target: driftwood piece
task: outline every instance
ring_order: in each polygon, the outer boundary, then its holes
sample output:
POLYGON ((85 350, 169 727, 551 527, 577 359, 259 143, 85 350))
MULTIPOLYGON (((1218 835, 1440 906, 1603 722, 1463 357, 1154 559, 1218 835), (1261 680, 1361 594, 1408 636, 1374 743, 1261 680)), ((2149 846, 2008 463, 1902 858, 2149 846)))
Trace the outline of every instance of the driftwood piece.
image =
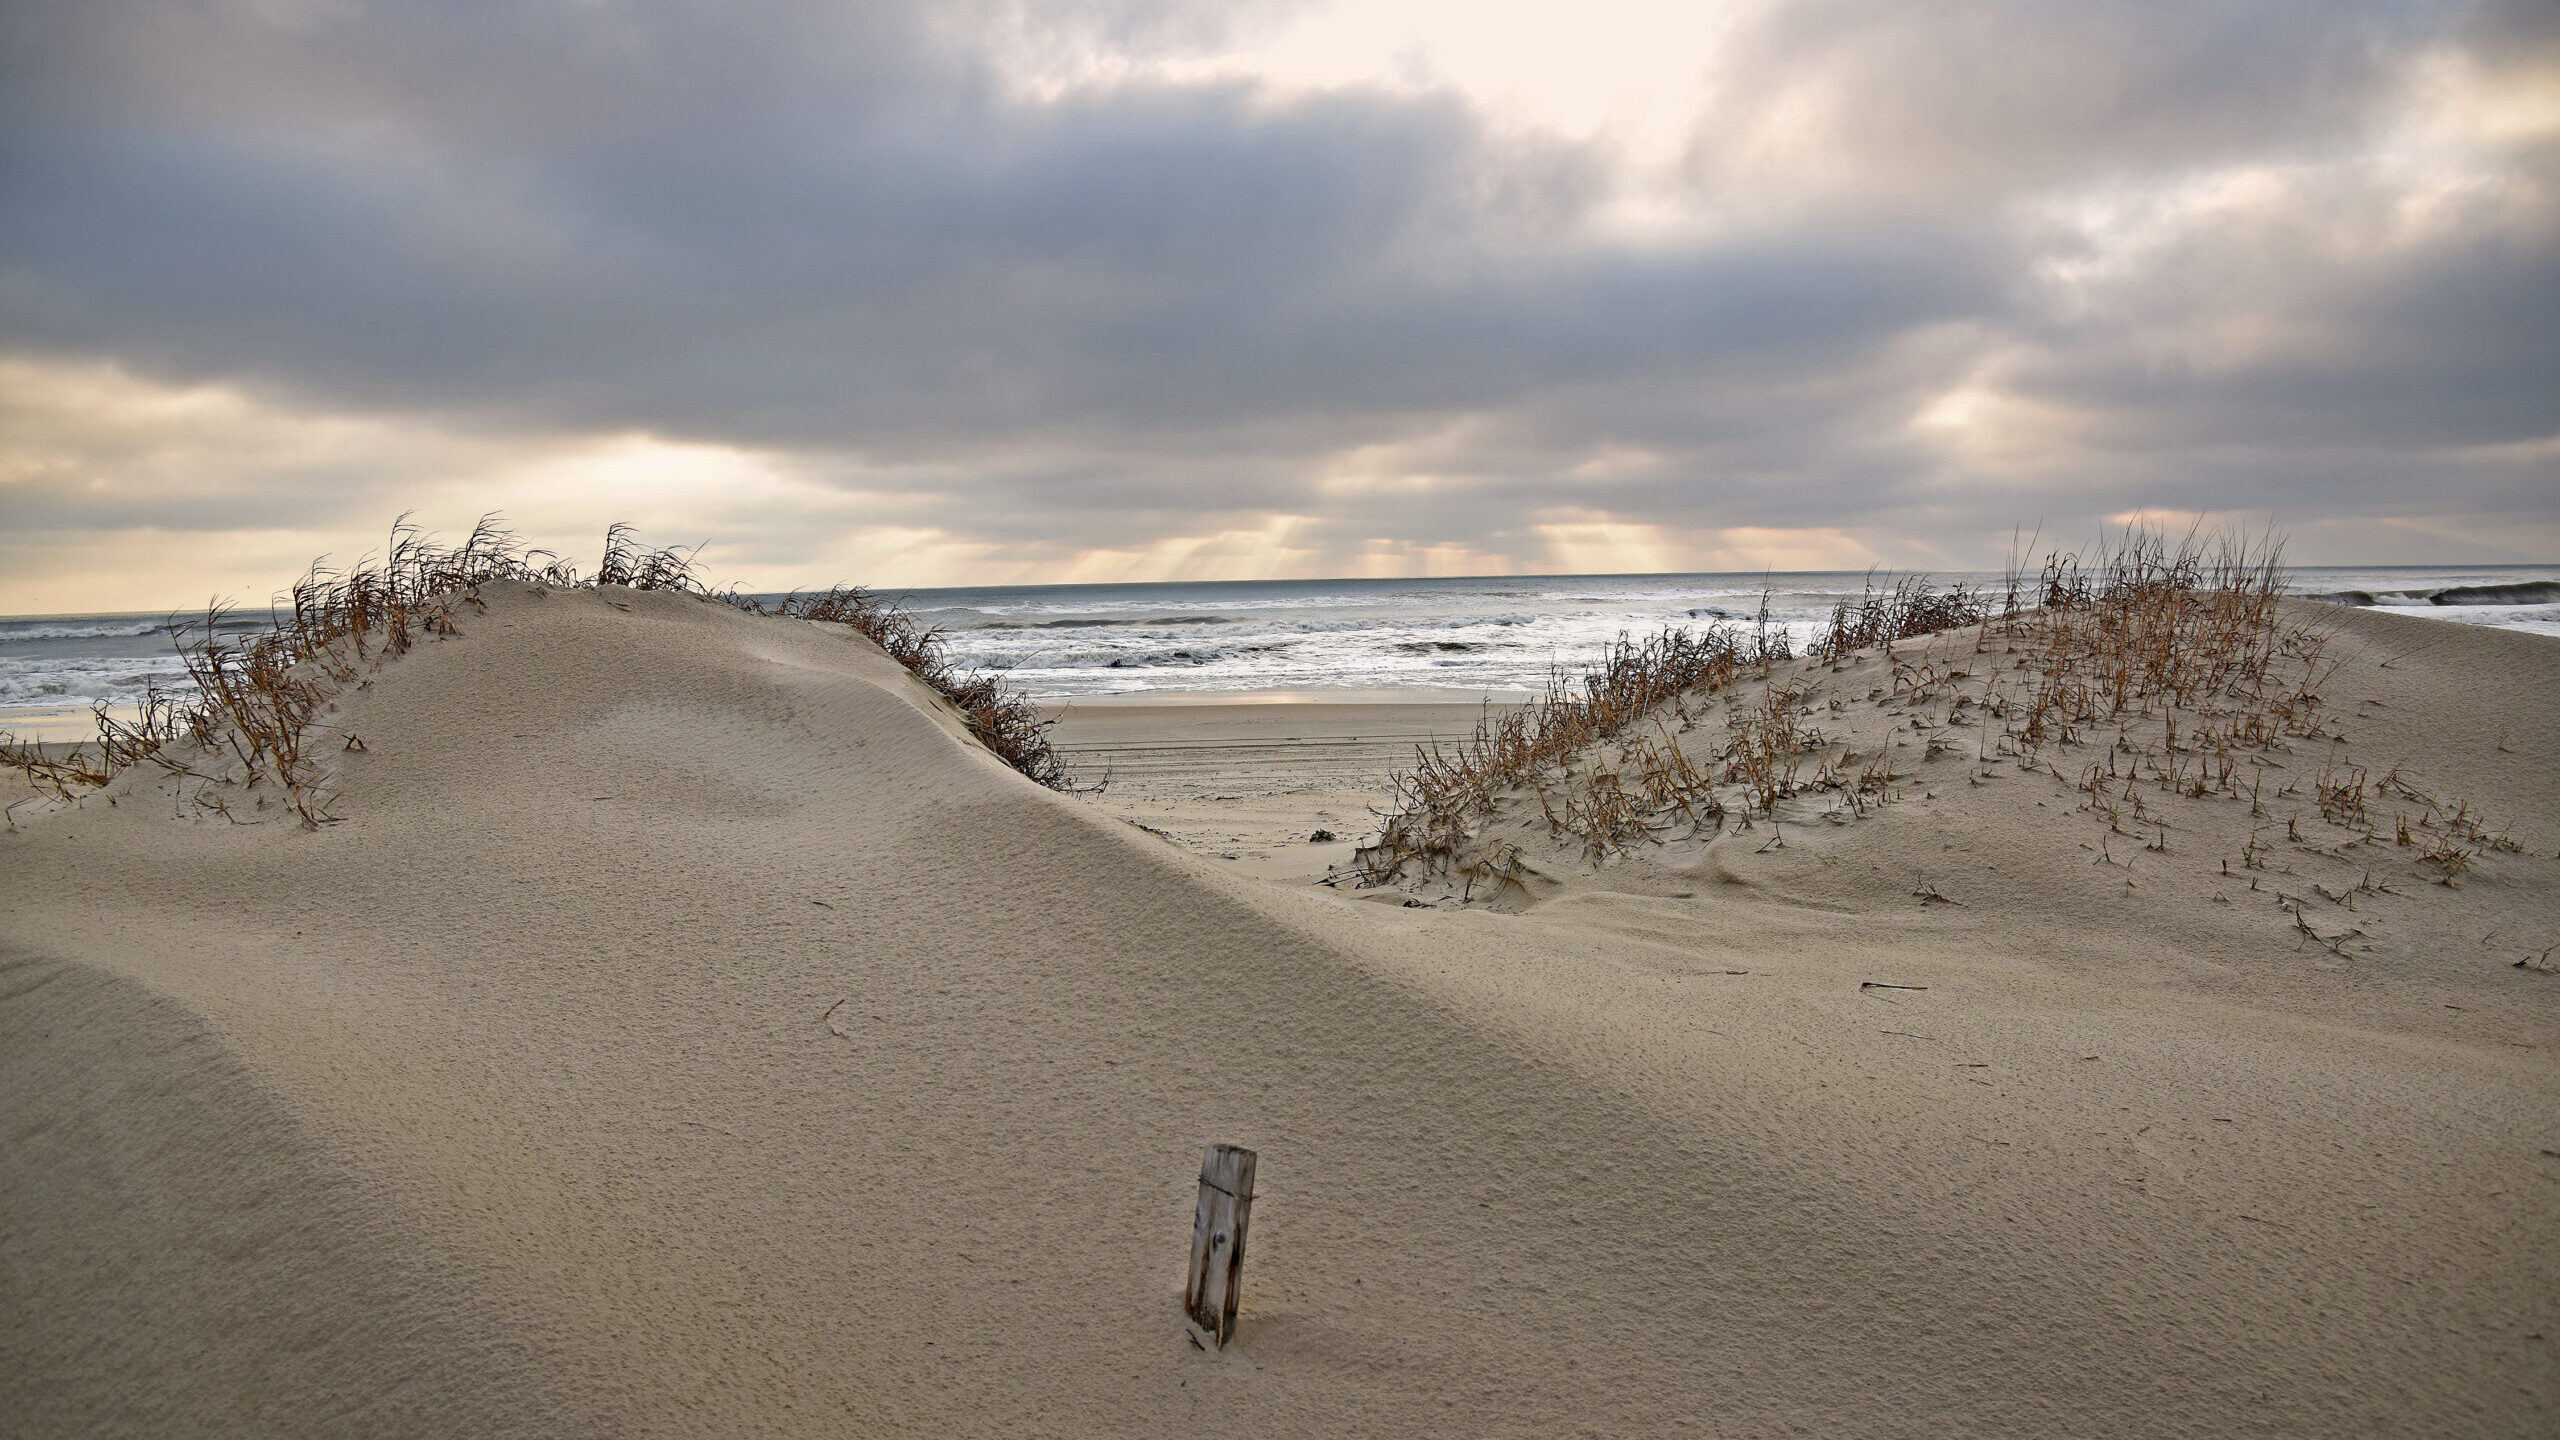
POLYGON ((1256 1151, 1219 1143, 1204 1149, 1185 1304, 1192 1337, 1205 1349, 1220 1349, 1233 1334, 1237 1314, 1239 1281, 1254 1190, 1256 1151))

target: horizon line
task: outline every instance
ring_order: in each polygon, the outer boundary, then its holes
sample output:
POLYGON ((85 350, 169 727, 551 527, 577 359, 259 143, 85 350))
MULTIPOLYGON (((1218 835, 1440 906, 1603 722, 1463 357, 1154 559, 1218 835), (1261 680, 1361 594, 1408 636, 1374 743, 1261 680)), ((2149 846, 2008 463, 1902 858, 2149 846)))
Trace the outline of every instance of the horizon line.
MULTIPOLYGON (((1203 580, 1028 582, 975 585, 847 585, 880 595, 953 594, 1032 590, 1094 590, 1267 585, 1387 585, 1538 580, 1609 580, 1758 577, 1768 579, 1822 576, 2003 576, 2006 570, 1963 570, 1872 566, 1864 569, 1563 572, 1386 577, 1346 576, 1203 580)), ((2285 572, 2485 571, 2560 568, 2560 560, 2544 561, 2302 565, 2281 565, 2285 572)), ((136 619, 192 613, 203 608, 202 601, 179 610, 155 607, 119 611, 69 610, 0 614, 0 623, 71 619, 136 619)), ((726 591, 753 599, 824 591, 825 585, 794 588, 726 591)), ((247 602, 218 599, 211 603, 246 611, 247 602)), ((271 607, 285 596, 280 589, 268 602, 271 607)))

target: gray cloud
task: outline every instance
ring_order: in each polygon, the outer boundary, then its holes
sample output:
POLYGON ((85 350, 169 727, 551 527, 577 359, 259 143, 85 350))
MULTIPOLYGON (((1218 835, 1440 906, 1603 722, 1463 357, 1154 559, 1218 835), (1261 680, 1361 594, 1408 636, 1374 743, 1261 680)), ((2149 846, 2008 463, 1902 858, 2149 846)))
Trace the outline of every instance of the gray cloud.
POLYGON ((2237 157, 2320 153, 2357 135, 2415 47, 2447 31, 2447 7, 2387 0, 2265 0, 2241 6, 2201 0, 2080 0, 2068 6, 2011 0, 1916 6, 1885 0, 1812 0, 1782 7, 1745 32, 1721 67, 1729 79, 1700 123, 1701 144, 1692 164, 1709 180, 1735 155, 1729 137, 1753 134, 1777 116, 1801 125, 1787 100, 1818 100, 1826 167, 1838 166, 1856 185, 1844 201, 1935 207, 1956 199, 2008 196, 2023 187, 2150 174, 2237 157))
MULTIPOLYGON (((231 382, 312 409, 390 413, 479 437, 629 430, 784 453, 910 522, 1011 547, 1102 545, 1311 514, 1337 551, 1369 538, 1458 541, 1535 564, 1534 525, 1560 508, 1688 529, 1837 526, 1962 548, 2041 515, 2085 517, 2145 504, 2315 512, 2339 506, 2553 522, 2550 490, 2463 455, 2550 436, 2560 384, 2560 169, 2548 131, 2473 145, 2475 181, 2411 221, 2408 167, 2382 153, 2426 56, 2514 76, 2560 53, 2547 12, 2532 6, 1799 3, 1742 32, 1722 56, 1682 177, 1712 224, 1637 243, 1606 237, 1614 158, 1599 142, 1521 139, 1447 92, 1274 95, 1241 82, 1139 83, 1038 103, 1013 95, 969 41, 970 24, 1025 22, 1017 11, 833 5, 128 3, 0 11, 0 342, 23 354, 113 361, 170 383, 231 382), (1969 382, 1994 386, 2036 416, 1987 456, 1913 426, 1935 397, 1969 382), (1344 454, 1410 446, 1434 484, 1342 498, 1344 454), (2191 199, 2215 173, 2261 174, 2223 199, 2191 199)), ((1278 13, 1141 2, 1038 16, 1052 40, 1179 55, 1278 13)), ((386 495, 415 472, 348 473, 340 457, 277 480, 386 495)), ((67 490, 42 500, 48 523, 112 525, 154 501, 128 494, 88 510, 67 490)))

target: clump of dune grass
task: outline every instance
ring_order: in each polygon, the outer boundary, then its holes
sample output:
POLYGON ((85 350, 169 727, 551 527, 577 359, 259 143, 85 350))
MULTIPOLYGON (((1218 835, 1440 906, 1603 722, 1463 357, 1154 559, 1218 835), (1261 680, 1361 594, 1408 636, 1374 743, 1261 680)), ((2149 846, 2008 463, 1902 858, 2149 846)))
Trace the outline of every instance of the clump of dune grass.
POLYGON ((821 593, 794 593, 770 607, 742 601, 760 613, 847 625, 870 639, 960 709, 971 731, 989 750, 1025 776, 1051 789, 1072 789, 1065 767, 1047 736, 1055 720, 1042 717, 1027 697, 983 671, 962 669, 950 662, 942 633, 919 625, 903 604, 885 600, 861 587, 839 585, 821 593))
MULTIPOLYGON (((1673 628, 1640 640, 1623 635, 1579 678, 1554 673, 1543 696, 1527 705, 1484 716, 1466 741, 1418 748, 1415 767, 1393 778, 1394 800, 1376 839, 1355 853, 1354 870, 1366 884, 1386 884, 1415 863, 1432 870, 1453 863, 1482 822, 1500 814, 1500 797, 1523 785, 1536 788, 1552 829, 1573 831, 1598 853, 1618 848, 1647 826, 1615 774, 1587 779, 1580 796, 1567 796, 1564 812, 1556 812, 1541 783, 1591 746, 1623 735, 1668 701, 1725 688, 1744 675, 1792 657, 1788 637, 1768 626, 1764 619, 1753 632, 1722 624, 1702 630, 1673 628)), ((1676 770, 1657 759, 1662 779, 1642 784, 1652 810, 1677 809, 1696 816, 1712 808, 1705 784, 1683 758, 1676 770)))
POLYGON ((2025 667, 2041 676, 2015 733, 2030 748, 2054 739, 2068 744, 2093 726, 2184 711, 2192 717, 2191 744, 2220 742, 2262 747, 2289 734, 2307 734, 2321 704, 2316 690, 2334 669, 2317 663, 2325 641, 2315 625, 2280 623, 2277 606, 2284 592, 2279 541, 2228 537, 2207 543, 2192 534, 2175 544, 2158 534, 2132 533, 2092 558, 2059 554, 2046 558, 2035 607, 2015 609, 1985 628, 2026 649, 2025 667))
POLYGON ((1940 592, 1926 575, 1901 576, 1889 590, 1877 590, 1871 573, 1858 602, 1839 601, 1824 631, 1807 647, 1810 658, 1835 663, 1854 651, 1880 647, 1889 648, 1894 642, 1976 623, 1987 614, 1987 598, 1961 582, 1940 592))
POLYGON ((597 586, 615 586, 644 591, 671 591, 700 595, 710 593, 694 573, 694 561, 700 546, 683 549, 657 549, 638 544, 631 525, 618 522, 608 527, 604 552, 590 584, 597 586))
MULTIPOLYGON (((483 517, 461 546, 441 546, 403 514, 382 553, 341 572, 318 561, 270 605, 268 628, 240 641, 221 639, 231 608, 216 601, 199 619, 170 621, 194 694, 149 691, 132 720, 96 706, 94 739, 60 752, 0 734, 0 763, 19 769, 36 786, 66 800, 103 786, 143 763, 190 780, 237 786, 262 809, 274 795, 312 827, 331 822, 311 745, 315 721, 338 693, 378 663, 405 653, 423 637, 458 634, 457 609, 485 610, 480 588, 495 581, 517 581, 551 588, 606 587, 685 594, 765 613, 843 620, 870 637, 963 710, 974 733, 1009 764, 1045 786, 1066 788, 1063 767, 1045 739, 1046 726, 1026 699, 985 675, 960 672, 944 661, 937 635, 917 629, 903 611, 846 586, 766 610, 732 592, 712 593, 695 570, 698 548, 655 548, 640 544, 627 523, 608 527, 601 562, 588 577, 553 551, 527 549, 495 514, 483 517)), ((196 803, 229 817, 234 812, 217 784, 195 789, 196 803)))
MULTIPOLYGON (((2138 825, 2152 822, 2131 790, 2136 772, 2178 795, 2259 798, 2247 756, 2322 734, 2320 688, 2334 672, 2319 625, 2282 612, 2281 545, 2275 540, 2130 531, 2091 552, 2050 552, 2036 569, 2012 566, 2005 585, 1990 591, 1910 576, 1838 604, 1804 656, 1837 672, 1870 651, 1891 662, 1890 682, 1868 698, 1906 713, 1944 704, 1945 719, 1913 718, 1929 735, 1924 762, 1964 751, 1986 764, 1997 754, 2027 768, 2051 768, 2053 753, 2107 741, 2106 754, 2079 777, 2091 806, 2120 829, 2127 803, 2138 825), (1895 656, 1895 645, 1925 639, 1919 655, 1895 656)), ((1414 767, 1398 775, 1376 839, 1359 851, 1353 874, 1364 885, 1451 872, 1484 879, 1490 854, 1511 874, 1522 857, 1486 832, 1533 802, 1551 838, 1596 865, 1683 830, 1697 834, 1729 812, 1773 814, 1779 801, 1810 791, 1839 791, 1855 815, 1890 798, 1897 778, 1888 749, 1854 771, 1856 759, 1808 718, 1850 704, 1798 668, 1773 675, 1790 650, 1765 620, 1755 630, 1673 628, 1642 642, 1623 637, 1579 683, 1553 682, 1542 701, 1480 724, 1468 742, 1418 751, 1414 767), (1691 709, 1754 675, 1763 683, 1759 701, 1735 700, 1716 753, 1694 761, 1664 721, 1690 730, 1691 709), (1619 739, 1658 728, 1663 743, 1619 739), (1620 740, 1613 764, 1602 742, 1620 740)), ((2361 824, 2367 777, 2354 770, 2323 777, 2322 810, 2361 824)), ((2464 839, 2421 848, 2436 868, 2459 874, 2464 839)))
POLYGON ((1765 688, 1761 703, 1737 715, 1733 737, 1725 752, 1724 778, 1742 787, 1750 799, 1766 812, 1779 800, 1795 793, 1803 755, 1824 745, 1820 733, 1801 724, 1801 711, 1808 694, 1808 686, 1773 684, 1765 688))

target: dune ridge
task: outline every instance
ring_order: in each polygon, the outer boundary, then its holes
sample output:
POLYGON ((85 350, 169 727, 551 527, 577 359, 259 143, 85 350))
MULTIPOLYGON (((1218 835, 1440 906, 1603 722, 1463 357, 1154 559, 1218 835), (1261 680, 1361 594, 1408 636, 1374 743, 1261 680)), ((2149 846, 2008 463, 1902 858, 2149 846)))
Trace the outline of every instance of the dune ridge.
POLYGON ((859 635, 670 594, 495 583, 485 603, 342 697, 314 738, 340 824, 236 823, 177 805, 173 779, 135 770, 81 803, 15 810, 0 945, 6 960, 0 1402, 58 1434, 159 1433, 1153 1434, 1213 1422, 1273 1433, 2540 1433, 2559 1419, 2560 1157, 2559 983, 2469 930, 2549 925, 2558 645, 2355 612, 2362 682, 2463 790, 2507 811, 2526 852, 2438 898, 2463 928, 2380 962, 2080 893, 2049 875, 1942 907, 1887 888, 1884 850, 1943 844, 2024 873, 2050 836, 1966 788, 1750 858, 1721 842, 1673 867, 1598 866, 1518 916, 1254 883, 1005 768, 944 699, 859 635), (1184 1339, 1177 1309, 1197 1148, 1213 1138, 1256 1146, 1264 1165, 1238 1343, 1210 1356, 1184 1339))

